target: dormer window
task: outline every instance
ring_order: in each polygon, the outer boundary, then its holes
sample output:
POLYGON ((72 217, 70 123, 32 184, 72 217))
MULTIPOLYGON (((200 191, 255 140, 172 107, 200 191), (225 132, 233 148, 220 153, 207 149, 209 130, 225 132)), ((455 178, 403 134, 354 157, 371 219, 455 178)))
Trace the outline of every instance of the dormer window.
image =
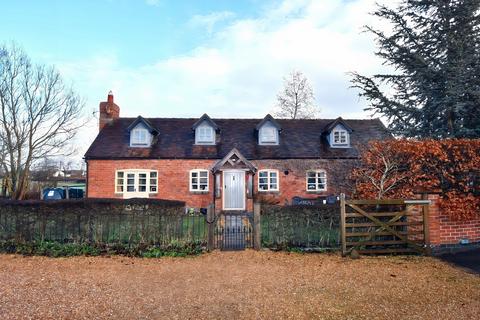
POLYGON ((277 121, 269 114, 256 126, 256 130, 258 130, 258 145, 279 145, 279 132, 281 128, 277 121))
POLYGON ((195 143, 198 144, 215 144, 215 129, 210 126, 206 124, 202 124, 195 129, 195 143))
POLYGON ((149 133, 146 129, 142 128, 136 128, 131 131, 131 145, 134 146, 148 146, 149 144, 149 133))
POLYGON ((278 144, 278 130, 273 125, 269 124, 266 124, 260 129, 259 134, 259 143, 261 144, 265 144, 269 145, 274 144, 278 144))
POLYGON ((216 124, 207 114, 203 114, 198 121, 193 124, 192 129, 195 133, 195 144, 200 145, 215 145, 216 141, 216 132, 221 130, 219 128, 216 124))
POLYGON ((130 139, 130 147, 150 147, 152 143, 153 137, 159 134, 159 131, 155 128, 152 125, 148 120, 143 118, 140 116, 126 129, 129 131, 130 139))
POLYGON ((327 126, 324 132, 331 148, 350 148, 350 137, 353 131, 351 127, 341 118, 337 118, 337 119, 327 126))

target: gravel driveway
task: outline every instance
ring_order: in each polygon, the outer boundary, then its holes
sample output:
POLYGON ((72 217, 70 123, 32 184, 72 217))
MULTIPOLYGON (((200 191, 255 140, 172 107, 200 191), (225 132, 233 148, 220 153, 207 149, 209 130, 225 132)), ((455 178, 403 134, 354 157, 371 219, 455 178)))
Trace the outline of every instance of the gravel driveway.
POLYGON ((45 319, 202 319, 208 318, 219 319, 363 319, 477 319, 480 312, 480 277, 455 268, 433 258, 411 257, 378 257, 353 260, 325 254, 295 254, 267 252, 244 251, 240 252, 217 252, 189 258, 144 259, 120 257, 85 257, 63 258, 25 257, 14 255, 0 255, 0 319, 32 318, 45 319))

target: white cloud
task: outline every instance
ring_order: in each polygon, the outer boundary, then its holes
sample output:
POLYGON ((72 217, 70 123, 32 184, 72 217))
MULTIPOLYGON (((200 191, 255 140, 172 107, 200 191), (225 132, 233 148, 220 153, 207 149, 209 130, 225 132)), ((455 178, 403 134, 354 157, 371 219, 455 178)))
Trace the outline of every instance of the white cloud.
POLYGON ((215 25, 220 22, 228 20, 234 17, 236 15, 232 12, 228 11, 223 11, 219 12, 215 12, 205 15, 195 15, 189 20, 188 24, 192 27, 196 28, 197 27, 201 27, 206 29, 209 34, 213 32, 215 25))
MULTIPOLYGON (((57 64, 66 77, 74 79, 80 91, 88 94, 88 106, 91 110, 98 108, 98 101, 105 100, 107 91, 112 89, 123 116, 172 117, 198 117, 205 112, 214 117, 262 117, 274 107, 276 94, 282 86, 282 77, 294 69, 303 71, 312 83, 322 117, 367 118, 367 114, 362 111, 365 105, 349 87, 348 71, 371 73, 380 71, 380 62, 373 54, 374 48, 372 38, 368 35, 361 33, 361 26, 375 22, 369 13, 374 9, 375 0, 360 0, 348 2, 330 0, 318 1, 299 1, 288 0, 266 10, 257 19, 235 19, 227 12, 193 17, 189 24, 202 25, 212 32, 211 37, 202 45, 181 56, 175 56, 136 68, 124 67, 112 53, 101 54, 84 60, 57 64), (226 25, 220 28, 214 27, 218 21, 226 21, 226 25)), ((97 133, 90 127, 89 133, 83 133, 86 146, 97 133)))

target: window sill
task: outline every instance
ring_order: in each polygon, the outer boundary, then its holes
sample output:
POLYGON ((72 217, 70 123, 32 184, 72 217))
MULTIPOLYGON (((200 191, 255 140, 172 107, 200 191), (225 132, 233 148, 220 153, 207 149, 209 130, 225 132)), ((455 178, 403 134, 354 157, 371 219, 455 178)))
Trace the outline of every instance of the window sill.
POLYGON ((208 194, 211 192, 207 191, 196 191, 190 190, 190 193, 193 194, 200 194, 198 195, 204 194, 208 194))
POLYGON ((319 194, 324 193, 328 190, 318 190, 312 191, 314 190, 307 190, 306 192, 309 194, 319 194))
POLYGON ((278 190, 258 190, 258 193, 262 193, 263 194, 267 193, 268 194, 278 194, 281 192, 278 190))

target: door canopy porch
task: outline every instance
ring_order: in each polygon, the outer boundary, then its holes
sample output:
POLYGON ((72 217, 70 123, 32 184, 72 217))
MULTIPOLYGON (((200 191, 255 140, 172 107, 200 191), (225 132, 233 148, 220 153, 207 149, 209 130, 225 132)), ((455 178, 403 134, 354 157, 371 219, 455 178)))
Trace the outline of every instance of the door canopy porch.
POLYGON ((257 171, 257 168, 241 154, 239 150, 234 147, 228 154, 213 167, 212 171, 214 173, 225 170, 232 169, 243 170, 248 171, 254 173, 257 171))

